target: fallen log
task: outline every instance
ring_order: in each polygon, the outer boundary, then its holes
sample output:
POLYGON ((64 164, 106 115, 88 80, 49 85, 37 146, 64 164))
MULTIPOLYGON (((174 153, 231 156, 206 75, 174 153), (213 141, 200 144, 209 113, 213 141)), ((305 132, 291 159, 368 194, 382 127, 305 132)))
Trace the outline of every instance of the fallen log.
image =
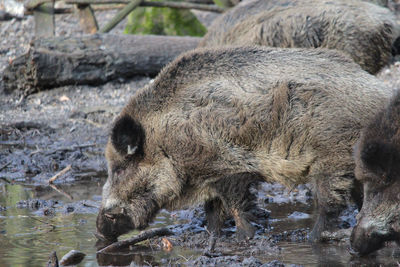
POLYGON ((3 73, 3 83, 4 91, 8 93, 16 89, 22 90, 25 95, 46 89, 66 85, 76 85, 80 84, 97 85, 116 79, 127 79, 139 75, 155 76, 164 66, 180 54, 196 47, 201 38, 193 37, 161 36, 150 35, 97 34, 78 37, 58 37, 37 39, 32 42, 30 49, 27 53, 13 60, 3 73))

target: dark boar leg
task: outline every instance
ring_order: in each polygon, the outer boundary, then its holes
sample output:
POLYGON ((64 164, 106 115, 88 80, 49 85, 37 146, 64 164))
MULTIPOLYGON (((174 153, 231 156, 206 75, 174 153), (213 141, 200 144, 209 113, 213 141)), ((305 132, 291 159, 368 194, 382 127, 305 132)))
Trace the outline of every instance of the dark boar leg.
POLYGON ((254 228, 250 222, 256 220, 256 217, 251 213, 257 209, 255 202, 256 196, 251 192, 251 188, 256 185, 261 180, 259 176, 251 173, 242 173, 224 177, 215 183, 215 189, 221 201, 224 212, 230 215, 234 218, 237 230, 237 238, 240 240, 253 237, 255 232, 254 228))
POLYGON ((349 228, 351 225, 344 225, 340 218, 340 214, 346 209, 354 206, 358 202, 354 195, 354 178, 352 174, 345 174, 341 173, 333 176, 317 177, 315 190, 317 205, 317 219, 311 234, 311 241, 321 241, 321 234, 325 231, 334 232, 340 229, 349 228))
POLYGON ((205 208, 207 225, 207 229, 212 235, 219 236, 221 231, 221 229, 226 219, 228 219, 228 215, 225 213, 224 208, 222 202, 219 198, 216 198, 205 202, 205 208))
POLYGON ((214 254, 217 239, 220 235, 222 227, 225 221, 229 217, 226 213, 222 201, 218 198, 206 201, 205 206, 206 217, 207 225, 207 230, 209 231, 210 235, 209 243, 204 255, 209 256, 214 254))
POLYGON ((248 238, 252 238, 255 234, 255 230, 254 226, 252 226, 250 222, 256 220, 250 212, 243 212, 239 210, 235 209, 232 209, 233 218, 234 218, 237 230, 237 239, 240 240, 244 240, 248 238))

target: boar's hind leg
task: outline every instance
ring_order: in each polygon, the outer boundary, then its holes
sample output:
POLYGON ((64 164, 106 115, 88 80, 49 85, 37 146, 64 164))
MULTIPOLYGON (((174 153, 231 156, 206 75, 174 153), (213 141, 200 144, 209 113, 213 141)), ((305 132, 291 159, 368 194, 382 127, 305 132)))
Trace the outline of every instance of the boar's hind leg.
MULTIPOLYGON (((240 240, 247 238, 251 238, 254 236, 255 230, 250 222, 256 220, 256 217, 252 214, 257 210, 256 201, 256 196, 251 192, 251 188, 256 185, 262 179, 257 175, 249 173, 239 173, 241 174, 230 175, 218 180, 215 184, 215 189, 222 205, 220 205, 220 209, 223 209, 223 212, 233 217, 236 225, 237 233, 237 238, 240 240)), ((219 216, 219 224, 222 224, 224 219, 222 216, 219 216)), ((216 210, 214 213, 218 213, 216 210)), ((219 214, 221 214, 220 210, 219 214)))
POLYGON ((315 183, 316 187, 315 189, 317 205, 317 218, 312 231, 311 236, 312 241, 321 241, 321 234, 325 231, 332 232, 336 232, 337 230, 351 227, 348 222, 342 220, 341 215, 345 213, 348 210, 354 210, 354 207, 358 206, 359 202, 360 193, 358 193, 355 183, 354 176, 350 174, 339 173, 335 175, 328 175, 320 176, 315 183))

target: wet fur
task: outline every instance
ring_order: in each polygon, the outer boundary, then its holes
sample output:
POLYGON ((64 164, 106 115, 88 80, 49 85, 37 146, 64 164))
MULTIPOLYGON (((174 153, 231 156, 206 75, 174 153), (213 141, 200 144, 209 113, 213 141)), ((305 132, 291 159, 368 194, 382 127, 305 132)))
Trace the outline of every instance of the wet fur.
POLYGON ((121 121, 132 121, 142 129, 132 132, 133 138, 124 138, 129 141, 122 146, 112 143, 120 131, 113 131, 106 149, 106 156, 110 171, 108 180, 103 189, 103 201, 97 224, 98 231, 106 235, 117 235, 135 228, 144 228, 160 208, 177 209, 199 203, 207 203, 209 221, 217 229, 226 215, 234 217, 237 225, 245 235, 251 235, 252 231, 248 226, 251 219, 248 210, 252 205, 252 197, 244 198, 251 184, 244 181, 252 181, 255 185, 260 181, 278 182, 291 187, 301 183, 314 182, 319 208, 319 222, 315 229, 316 240, 320 231, 337 227, 330 220, 348 205, 354 202, 351 193, 354 187, 352 147, 358 138, 361 130, 390 97, 391 91, 375 78, 362 70, 348 58, 332 50, 314 49, 279 49, 256 47, 205 49, 184 54, 166 67, 151 84, 136 93, 116 119, 115 126, 121 121), (132 225, 122 230, 116 228, 118 223, 108 220, 104 215, 122 206, 132 225), (126 155, 121 147, 135 144, 144 139, 140 154, 126 155))
POLYGON ((397 50, 393 45, 400 32, 395 17, 390 10, 376 5, 360 1, 347 0, 343 1, 315 0, 290 1, 280 0, 276 1, 256 0, 243 2, 226 13, 214 22, 209 31, 200 44, 200 47, 206 47, 226 45, 258 45, 293 48, 293 47, 337 49, 346 53, 365 70, 373 74, 377 73, 382 67, 388 64, 392 57, 392 49, 397 50))

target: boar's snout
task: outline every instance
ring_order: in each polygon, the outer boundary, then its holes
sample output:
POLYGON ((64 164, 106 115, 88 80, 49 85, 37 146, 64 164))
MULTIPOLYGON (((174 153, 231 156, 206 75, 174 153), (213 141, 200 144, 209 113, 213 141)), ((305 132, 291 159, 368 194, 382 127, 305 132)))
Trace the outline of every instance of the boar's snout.
POLYGON ((384 231, 380 230, 376 227, 372 226, 364 227, 359 223, 353 228, 350 240, 352 249, 356 252, 361 255, 365 255, 373 252, 380 249, 384 246, 385 241, 395 240, 395 234, 390 231, 384 231))
POLYGON ((134 229, 134 226, 130 217, 123 209, 115 210, 106 210, 101 208, 98 214, 96 222, 97 236, 106 240, 112 241, 116 241, 117 237, 130 231, 134 229))

